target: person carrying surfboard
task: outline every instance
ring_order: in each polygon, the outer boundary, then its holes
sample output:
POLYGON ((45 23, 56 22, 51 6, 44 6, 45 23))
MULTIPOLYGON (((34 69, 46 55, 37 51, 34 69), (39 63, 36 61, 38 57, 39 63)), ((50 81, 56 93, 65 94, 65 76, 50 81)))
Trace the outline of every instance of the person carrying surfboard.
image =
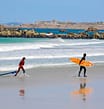
POLYGON ((87 67, 83 66, 80 65, 83 60, 86 60, 86 53, 84 53, 82 58, 81 59, 79 63, 80 67, 80 68, 78 76, 79 78, 82 70, 83 68, 84 71, 84 77, 87 77, 86 72, 86 68, 87 67))
POLYGON ((15 75, 13 76, 17 76, 17 75, 19 72, 21 68, 24 74, 25 72, 25 71, 24 67, 23 67, 25 63, 25 59, 27 58, 23 57, 19 63, 18 68, 18 70, 17 70, 15 75))

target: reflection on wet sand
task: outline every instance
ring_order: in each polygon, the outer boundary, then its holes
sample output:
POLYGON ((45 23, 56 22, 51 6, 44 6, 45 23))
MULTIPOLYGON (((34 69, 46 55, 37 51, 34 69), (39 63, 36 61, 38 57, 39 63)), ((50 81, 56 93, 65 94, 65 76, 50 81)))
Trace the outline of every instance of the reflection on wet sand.
POLYGON ((24 96, 25 94, 25 90, 23 88, 19 90, 19 96, 24 96))
POLYGON ((76 90, 72 92, 72 95, 81 95, 82 96, 82 100, 85 101, 87 96, 87 95, 92 93, 92 88, 87 88, 86 85, 86 79, 84 78, 79 79, 80 81, 80 89, 76 90))

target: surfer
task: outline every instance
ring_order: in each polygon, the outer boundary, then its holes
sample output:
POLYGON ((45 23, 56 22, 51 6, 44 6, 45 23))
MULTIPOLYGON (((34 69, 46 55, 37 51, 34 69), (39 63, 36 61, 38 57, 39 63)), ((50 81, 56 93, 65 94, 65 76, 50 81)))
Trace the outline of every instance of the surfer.
POLYGON ((21 68, 24 74, 25 72, 25 71, 24 67, 23 67, 25 63, 25 59, 27 58, 23 57, 19 63, 18 68, 18 70, 17 70, 15 75, 16 77, 19 72, 21 68))
MULTIPOLYGON (((86 75, 86 67, 82 66, 80 66, 80 68, 78 76, 80 77, 80 74, 83 68, 84 71, 84 77, 88 77, 86 75)), ((83 56, 80 61, 79 64, 80 65, 83 60, 86 60, 86 53, 84 53, 83 56)))

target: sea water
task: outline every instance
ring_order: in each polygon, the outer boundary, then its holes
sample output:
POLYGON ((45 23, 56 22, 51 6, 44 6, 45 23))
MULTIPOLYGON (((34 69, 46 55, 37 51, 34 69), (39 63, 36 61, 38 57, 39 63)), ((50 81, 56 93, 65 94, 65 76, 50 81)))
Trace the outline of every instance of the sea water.
POLYGON ((46 66, 65 65, 70 65, 74 64, 68 59, 71 57, 77 57, 81 58, 83 56, 83 52, 87 54, 87 60, 91 61, 94 63, 104 63, 104 40, 94 39, 66 39, 56 38, 52 39, 46 38, 0 38, 0 71, 9 71, 16 70, 19 62, 22 57, 26 57, 25 66, 26 69, 34 67, 42 66, 46 66))

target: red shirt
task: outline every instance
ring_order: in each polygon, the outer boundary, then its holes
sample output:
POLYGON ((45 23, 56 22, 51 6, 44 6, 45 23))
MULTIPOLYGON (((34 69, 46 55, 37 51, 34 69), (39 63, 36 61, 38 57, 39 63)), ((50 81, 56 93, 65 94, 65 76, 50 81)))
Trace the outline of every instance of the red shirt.
POLYGON ((19 64, 19 65, 21 68, 24 64, 24 60, 21 60, 19 64))

